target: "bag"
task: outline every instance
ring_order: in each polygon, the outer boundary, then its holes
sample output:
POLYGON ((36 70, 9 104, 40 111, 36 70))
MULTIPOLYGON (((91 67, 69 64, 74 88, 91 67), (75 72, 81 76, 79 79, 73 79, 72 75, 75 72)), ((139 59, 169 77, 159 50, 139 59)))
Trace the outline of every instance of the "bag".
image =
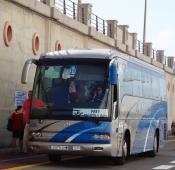
POLYGON ((10 117, 9 119, 8 117, 7 127, 5 128, 9 131, 12 131, 13 128, 11 127, 13 126, 12 123, 12 117, 10 117))

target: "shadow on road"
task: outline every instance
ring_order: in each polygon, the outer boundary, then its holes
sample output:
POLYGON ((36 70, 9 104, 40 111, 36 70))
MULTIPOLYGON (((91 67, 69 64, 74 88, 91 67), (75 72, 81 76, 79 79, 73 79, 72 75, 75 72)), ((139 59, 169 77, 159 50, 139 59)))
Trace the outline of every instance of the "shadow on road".
MULTIPOLYGON (((85 167, 88 168, 106 168, 110 166, 114 166, 114 164, 111 158, 109 157, 63 157, 63 158, 60 162, 56 164, 51 163, 47 166, 49 167, 52 166, 56 167, 55 166, 61 167, 59 166, 66 168, 71 168, 80 169, 85 167)), ((142 160, 146 159, 147 157, 142 154, 143 155, 138 154, 140 155, 133 155, 128 158, 126 162, 126 164, 129 164, 135 161, 142 160)), ((120 165, 115 165, 118 166, 120 165)))

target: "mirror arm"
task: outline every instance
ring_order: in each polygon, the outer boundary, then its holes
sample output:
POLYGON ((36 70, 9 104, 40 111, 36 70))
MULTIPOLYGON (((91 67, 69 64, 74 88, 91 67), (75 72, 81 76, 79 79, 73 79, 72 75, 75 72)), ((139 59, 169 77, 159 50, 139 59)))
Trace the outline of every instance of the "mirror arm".
POLYGON ((33 64, 37 65, 37 62, 38 60, 30 58, 31 59, 27 59, 25 63, 22 71, 21 82, 23 84, 27 84, 28 78, 28 74, 31 64, 33 64))

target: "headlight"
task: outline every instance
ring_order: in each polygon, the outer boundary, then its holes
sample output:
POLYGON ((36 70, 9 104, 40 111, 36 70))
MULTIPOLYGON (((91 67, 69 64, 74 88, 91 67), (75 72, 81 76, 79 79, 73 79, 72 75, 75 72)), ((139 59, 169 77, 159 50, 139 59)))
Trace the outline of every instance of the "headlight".
POLYGON ((110 135, 108 134, 95 134, 93 137, 96 139, 110 139, 110 135))
POLYGON ((41 137, 43 135, 39 132, 32 132, 32 137, 41 137))

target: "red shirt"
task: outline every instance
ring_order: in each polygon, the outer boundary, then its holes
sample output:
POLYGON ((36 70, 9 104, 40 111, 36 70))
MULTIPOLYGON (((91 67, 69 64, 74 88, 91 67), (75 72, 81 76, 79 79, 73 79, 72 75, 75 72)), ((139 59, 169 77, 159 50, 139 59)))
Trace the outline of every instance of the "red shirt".
POLYGON ((23 113, 14 112, 12 115, 12 120, 13 124, 12 122, 13 131, 23 131, 24 130, 23 117, 23 113))
POLYGON ((24 124, 29 123, 29 118, 30 104, 30 99, 26 99, 24 102, 23 107, 24 111, 23 116, 24 124))
MULTIPOLYGON (((27 123, 29 123, 30 117, 29 118, 30 104, 30 99, 26 99, 23 105, 24 112, 23 115, 25 125, 27 123)), ((34 108, 38 108, 46 106, 46 105, 42 100, 35 98, 34 98, 32 103, 32 107, 34 108)))
POLYGON ((46 105, 41 99, 35 98, 32 103, 32 107, 34 108, 38 108, 46 106, 46 105))

